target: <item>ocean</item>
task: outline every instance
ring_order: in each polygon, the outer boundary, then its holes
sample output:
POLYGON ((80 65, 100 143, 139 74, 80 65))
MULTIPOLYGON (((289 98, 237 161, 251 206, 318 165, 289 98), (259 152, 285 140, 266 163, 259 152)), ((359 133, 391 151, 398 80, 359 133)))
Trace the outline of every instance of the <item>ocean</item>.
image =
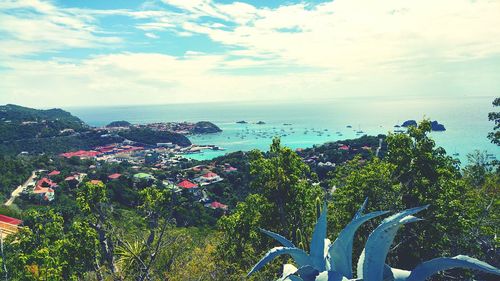
POLYGON ((207 150, 201 153, 190 155, 191 158, 202 160, 210 159, 227 153, 241 150, 246 151, 254 149, 267 150, 274 136, 280 136, 282 144, 294 149, 311 147, 327 142, 355 138, 361 135, 355 132, 360 130, 369 135, 385 134, 394 130, 394 126, 410 119, 419 120, 426 118, 437 121, 446 127, 446 132, 432 132, 431 137, 450 154, 459 159, 463 163, 467 163, 467 154, 477 150, 486 151, 498 159, 500 155, 500 148, 490 143, 486 136, 494 124, 487 119, 488 112, 494 111, 492 104, 494 97, 428 98, 419 97, 415 98, 344 98, 304 102, 257 102, 235 103, 212 103, 101 107, 70 107, 64 108, 92 126, 103 126, 112 121, 123 120, 138 124, 143 123, 177 121, 209 121, 219 126, 224 132, 216 134, 188 136, 194 144, 213 144, 226 149, 222 151, 207 150), (235 123, 244 120, 247 124, 235 123), (255 124, 260 121, 266 124, 255 124))

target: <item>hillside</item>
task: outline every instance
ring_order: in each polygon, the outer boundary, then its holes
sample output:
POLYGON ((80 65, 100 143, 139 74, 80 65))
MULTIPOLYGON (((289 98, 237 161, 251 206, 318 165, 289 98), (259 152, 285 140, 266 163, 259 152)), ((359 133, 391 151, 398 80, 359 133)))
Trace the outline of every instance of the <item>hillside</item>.
POLYGON ((59 136, 67 136, 79 132, 87 130, 88 126, 78 118, 61 109, 40 110, 9 104, 4 106, 0 106, 0 142, 7 142, 38 138, 47 138, 59 136))

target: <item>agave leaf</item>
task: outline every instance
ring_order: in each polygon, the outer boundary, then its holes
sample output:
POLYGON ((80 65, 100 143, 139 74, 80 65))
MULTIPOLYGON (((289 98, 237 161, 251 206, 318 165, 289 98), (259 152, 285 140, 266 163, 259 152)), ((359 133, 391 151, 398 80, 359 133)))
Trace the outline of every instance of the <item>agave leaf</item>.
POLYGON ((365 281, 382 281, 385 262, 389 249, 398 230, 402 225, 420 220, 412 215, 428 207, 428 205, 420 207, 414 208, 402 211, 383 220, 382 222, 369 236, 364 249, 359 259, 357 268, 358 278, 361 278, 365 281))
POLYGON ((331 270, 337 271, 341 273, 348 278, 352 278, 352 255, 353 241, 355 233, 360 226, 367 221, 378 216, 383 215, 387 213, 387 211, 383 211, 373 212, 366 215, 362 215, 362 210, 366 202, 366 200, 362 207, 355 216, 353 220, 341 231, 337 238, 333 243, 329 250, 329 255, 330 263, 329 263, 331 270))
POLYGON ((378 281, 382 280, 385 261, 391 245, 397 232, 401 226, 407 223, 415 222, 420 220, 422 220, 413 216, 407 216, 395 223, 393 223, 377 231, 378 228, 370 235, 363 251, 362 256, 358 262, 358 278, 363 278, 364 281, 378 281))
POLYGON ((383 281, 405 281, 408 276, 410 275, 410 271, 403 270, 394 268, 392 268, 386 264, 384 267, 383 277, 383 281))
POLYGON ((405 281, 424 281, 429 277, 441 271, 458 267, 478 270, 497 275, 500 275, 500 270, 494 267, 489 264, 470 257, 462 255, 459 255, 454 257, 448 258, 437 258, 424 262, 419 265, 412 271, 410 275, 405 281))
POLYGON ((333 271, 323 271, 316 277, 315 281, 347 281, 350 279, 348 279, 341 274, 337 272, 333 271))
MULTIPOLYGON (((330 249, 331 245, 331 240, 327 238, 326 237, 324 244, 324 257, 327 258, 329 249, 330 249)), ((328 265, 329 264, 325 265, 328 266, 328 265)))
POLYGON ((278 256, 287 254, 290 255, 299 266, 304 266, 310 264, 310 257, 303 250, 296 248, 280 247, 276 247, 267 252, 267 253, 252 269, 247 276, 252 274, 260 269, 269 262, 278 256))
POLYGON ((309 265, 307 265, 298 269, 296 273, 294 274, 299 276, 305 281, 314 281, 316 277, 319 273, 320 272, 313 267, 309 265))
POLYGON ((299 277, 294 275, 291 275, 284 280, 285 281, 306 281, 304 280, 303 279, 299 277))
POLYGON ((296 247, 293 243, 284 237, 278 234, 264 229, 260 229, 261 232, 269 236, 277 241, 285 247, 294 248, 296 247))
POLYGON ((296 272, 297 272, 298 269, 293 265, 291 264, 285 264, 283 267, 282 277, 277 280, 278 281, 283 281, 287 280, 288 277, 296 272))
POLYGON ((317 269, 321 271, 325 270, 325 258, 324 254, 326 234, 327 228, 327 207, 324 203, 323 209, 314 229, 310 246, 310 256, 312 261, 312 265, 317 269))
POLYGON ((368 197, 366 197, 362 205, 358 210, 354 216, 353 220, 354 219, 356 219, 362 216, 368 202, 368 197))

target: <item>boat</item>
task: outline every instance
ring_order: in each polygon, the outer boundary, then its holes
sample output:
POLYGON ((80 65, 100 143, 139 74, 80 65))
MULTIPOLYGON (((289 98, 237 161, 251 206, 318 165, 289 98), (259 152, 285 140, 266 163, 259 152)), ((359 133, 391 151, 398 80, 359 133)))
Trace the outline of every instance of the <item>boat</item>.
POLYGON ((352 128, 352 126, 351 125, 347 125, 346 128, 352 128))

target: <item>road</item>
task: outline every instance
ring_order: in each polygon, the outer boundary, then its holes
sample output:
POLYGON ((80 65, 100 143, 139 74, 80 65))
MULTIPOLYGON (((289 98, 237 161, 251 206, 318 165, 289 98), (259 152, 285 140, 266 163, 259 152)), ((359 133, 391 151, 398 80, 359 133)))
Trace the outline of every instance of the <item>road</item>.
POLYGON ((20 185, 11 193, 11 197, 6 201, 4 205, 6 206, 10 206, 14 201, 16 197, 18 197, 23 190, 27 188, 27 187, 33 180, 36 176, 35 171, 33 171, 31 175, 24 183, 20 185))

